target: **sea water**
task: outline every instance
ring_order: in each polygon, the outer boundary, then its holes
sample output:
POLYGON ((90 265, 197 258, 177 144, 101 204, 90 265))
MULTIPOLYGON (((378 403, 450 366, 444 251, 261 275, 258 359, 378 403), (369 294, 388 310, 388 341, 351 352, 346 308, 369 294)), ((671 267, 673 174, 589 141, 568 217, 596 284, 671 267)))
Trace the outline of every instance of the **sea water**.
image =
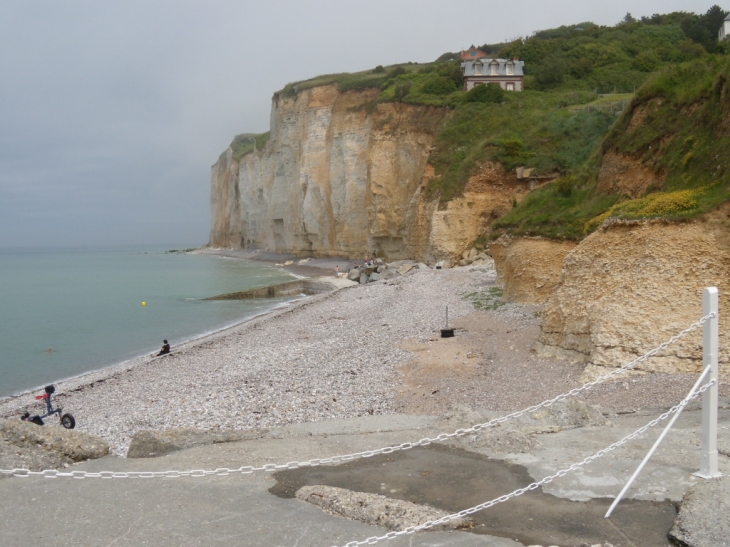
POLYGON ((296 278, 284 270, 255 262, 206 255, 169 252, 170 248, 120 248, 107 249, 99 248, 0 250, 0 398, 127 360, 159 349, 164 338, 174 346, 182 342, 226 327, 286 303, 291 298, 226 301, 208 301, 206 297, 289 281, 296 278))

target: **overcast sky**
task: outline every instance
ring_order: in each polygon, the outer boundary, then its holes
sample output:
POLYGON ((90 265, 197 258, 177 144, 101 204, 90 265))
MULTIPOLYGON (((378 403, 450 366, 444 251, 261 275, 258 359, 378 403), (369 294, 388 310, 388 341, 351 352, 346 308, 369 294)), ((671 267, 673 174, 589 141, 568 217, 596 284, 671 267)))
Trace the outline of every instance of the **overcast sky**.
POLYGON ((630 10, 635 17, 679 10, 704 13, 714 2, 691 0, 614 0, 606 3, 583 0, 442 1, 432 0, 383 0, 353 1, 147 0, 1 0, 0 5, 0 247, 125 244, 201 245, 207 242, 210 222, 209 199, 210 167, 237 133, 267 131, 272 93, 290 82, 325 73, 361 70, 405 61, 431 62, 444 52, 531 35, 533 31, 586 21, 613 26, 630 10))

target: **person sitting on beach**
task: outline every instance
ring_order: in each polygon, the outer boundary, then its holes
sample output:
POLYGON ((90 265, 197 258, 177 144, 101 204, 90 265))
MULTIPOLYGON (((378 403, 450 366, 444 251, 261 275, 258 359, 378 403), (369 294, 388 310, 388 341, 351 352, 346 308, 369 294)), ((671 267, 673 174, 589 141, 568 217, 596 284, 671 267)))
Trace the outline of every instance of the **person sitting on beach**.
POLYGON ((153 356, 159 356, 167 354, 171 353, 170 352, 170 346, 167 340, 163 340, 163 344, 158 354, 153 354, 153 356))

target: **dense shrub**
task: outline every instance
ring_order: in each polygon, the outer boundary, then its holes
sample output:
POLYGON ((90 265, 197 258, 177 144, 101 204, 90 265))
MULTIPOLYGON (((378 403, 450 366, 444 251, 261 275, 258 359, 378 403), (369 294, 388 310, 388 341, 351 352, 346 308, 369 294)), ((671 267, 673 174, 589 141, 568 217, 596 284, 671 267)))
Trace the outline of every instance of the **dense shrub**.
POLYGON ((554 185, 556 192, 560 195, 564 197, 569 197, 571 194, 575 184, 575 177, 570 175, 562 177, 555 181, 554 185))
POLYGON ((465 94, 464 101, 465 102, 496 103, 503 103, 505 93, 499 84, 489 83, 491 84, 481 84, 475 86, 465 94))
POLYGON ((444 76, 437 74, 431 74, 421 86, 421 90, 425 93, 436 95, 446 95, 457 90, 456 86, 452 80, 444 76))

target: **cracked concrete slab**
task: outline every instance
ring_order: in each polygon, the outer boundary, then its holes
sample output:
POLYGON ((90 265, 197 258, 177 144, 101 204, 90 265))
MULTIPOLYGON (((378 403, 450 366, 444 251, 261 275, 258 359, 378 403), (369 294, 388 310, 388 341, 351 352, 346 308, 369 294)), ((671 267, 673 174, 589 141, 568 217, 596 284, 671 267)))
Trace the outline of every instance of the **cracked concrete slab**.
MULTIPOLYGON (((163 547, 265 545, 306 547, 343 545, 347 542, 385 534, 385 529, 331 516, 299 500, 278 498, 267 491, 276 481, 267 474, 168 479, 72 479, 12 478, 0 481, 0 545, 11 547, 50 542, 59 547, 135 546, 152 545, 163 547)), ((432 418, 380 416, 279 428, 265 438, 233 443, 198 446, 162 457, 139 460, 108 457, 71 466, 73 470, 102 471, 210 469, 311 459, 376 448, 431 436, 440 432, 431 428, 435 422, 432 418)), ((700 480, 691 475, 699 466, 699 411, 685 411, 627 498, 680 501, 689 488, 700 480)), ((652 419, 657 413, 646 412, 611 417, 612 426, 580 428, 536 435, 536 446, 527 453, 502 456, 505 460, 524 465, 535 480, 596 452, 652 419)), ((570 499, 615 496, 660 432, 656 428, 651 434, 631 442, 601 460, 546 486, 546 492, 570 499)), ((426 532, 389 541, 388 546, 518 547, 522 544, 511 539, 460 532, 426 532)), ((730 439, 730 411, 720 410, 720 442, 726 444, 730 439)), ((730 459, 721 455, 721 472, 730 473, 730 459)), ((488 445, 474 450, 489 455, 488 445)))

